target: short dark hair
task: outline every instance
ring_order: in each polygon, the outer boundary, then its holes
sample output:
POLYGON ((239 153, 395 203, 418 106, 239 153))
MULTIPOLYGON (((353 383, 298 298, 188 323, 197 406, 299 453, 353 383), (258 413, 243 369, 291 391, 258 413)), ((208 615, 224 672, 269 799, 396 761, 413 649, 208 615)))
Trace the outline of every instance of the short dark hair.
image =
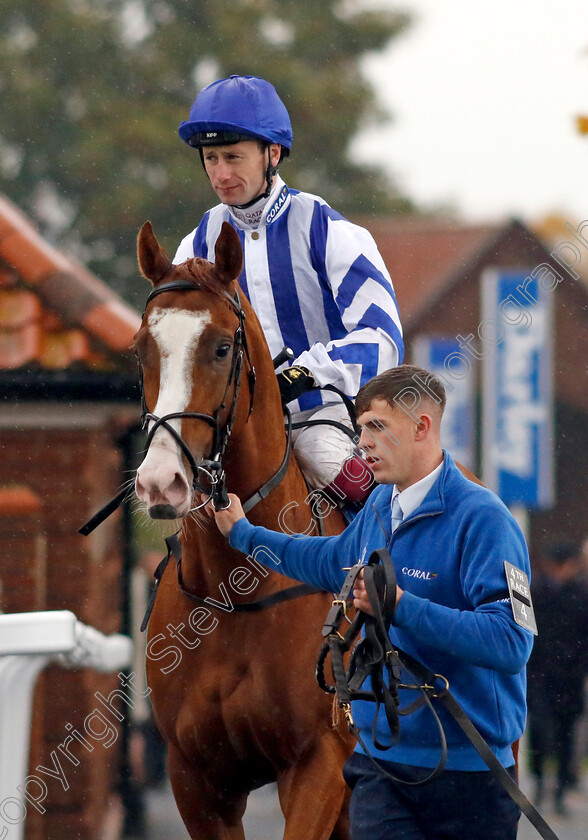
POLYGON ((442 414, 446 403, 446 393, 443 384, 435 375, 424 369, 413 365, 404 364, 377 375, 360 388, 355 401, 356 412, 359 415, 367 411, 374 400, 383 398, 393 408, 401 406, 401 395, 410 393, 414 397, 422 398, 437 405, 442 414))

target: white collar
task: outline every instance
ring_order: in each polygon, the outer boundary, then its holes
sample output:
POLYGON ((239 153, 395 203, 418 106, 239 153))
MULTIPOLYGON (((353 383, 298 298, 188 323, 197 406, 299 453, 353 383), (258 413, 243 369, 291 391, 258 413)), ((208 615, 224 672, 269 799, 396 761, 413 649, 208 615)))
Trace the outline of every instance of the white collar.
POLYGON ((443 466, 443 460, 440 465, 427 475, 404 490, 399 492, 395 485, 393 491, 391 500, 391 504, 397 495, 399 500, 404 520, 417 509, 423 501, 425 497, 434 484, 438 477, 443 466))
POLYGON ((264 220, 265 213, 270 210, 277 201, 281 191, 285 185, 279 174, 276 174, 275 181, 270 194, 267 198, 260 197, 256 203, 246 208, 241 208, 231 205, 227 205, 229 211, 242 229, 257 229, 264 220))

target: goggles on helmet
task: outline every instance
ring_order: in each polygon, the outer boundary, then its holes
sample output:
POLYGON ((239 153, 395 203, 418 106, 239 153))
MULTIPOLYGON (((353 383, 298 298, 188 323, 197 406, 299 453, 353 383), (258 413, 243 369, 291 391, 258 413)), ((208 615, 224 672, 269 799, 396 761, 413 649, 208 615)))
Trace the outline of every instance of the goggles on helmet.
POLYGON ((186 142, 192 147, 197 148, 205 146, 218 146, 235 144, 241 141, 248 141, 256 139, 251 135, 228 131, 203 131, 191 135, 186 142))

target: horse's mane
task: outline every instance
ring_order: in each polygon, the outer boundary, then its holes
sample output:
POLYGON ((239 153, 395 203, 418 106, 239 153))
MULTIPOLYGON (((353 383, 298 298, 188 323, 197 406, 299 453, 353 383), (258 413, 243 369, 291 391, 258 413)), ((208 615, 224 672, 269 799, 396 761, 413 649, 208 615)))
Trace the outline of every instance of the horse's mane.
POLYGON ((178 274, 182 275, 183 279, 187 279, 193 282, 196 289, 209 292, 220 298, 221 300, 226 301, 227 286, 214 274, 214 264, 200 257, 194 257, 177 266, 178 274))

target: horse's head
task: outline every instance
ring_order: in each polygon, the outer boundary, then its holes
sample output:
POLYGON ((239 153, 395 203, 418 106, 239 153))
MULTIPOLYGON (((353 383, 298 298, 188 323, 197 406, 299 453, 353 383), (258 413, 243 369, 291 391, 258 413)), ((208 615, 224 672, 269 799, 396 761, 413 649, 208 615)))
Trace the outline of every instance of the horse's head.
POLYGON ((135 338, 135 346, 142 371, 145 404, 150 431, 148 451, 138 471, 135 484, 136 494, 153 518, 175 518, 185 516, 191 509, 194 469, 217 446, 219 432, 230 417, 238 374, 237 357, 242 356, 240 304, 235 302, 235 281, 241 270, 243 256, 238 234, 225 222, 215 247, 215 264, 195 257, 179 265, 172 264, 155 237, 150 222, 145 222, 138 236, 138 259, 142 274, 154 284, 143 317, 141 327, 135 338))

